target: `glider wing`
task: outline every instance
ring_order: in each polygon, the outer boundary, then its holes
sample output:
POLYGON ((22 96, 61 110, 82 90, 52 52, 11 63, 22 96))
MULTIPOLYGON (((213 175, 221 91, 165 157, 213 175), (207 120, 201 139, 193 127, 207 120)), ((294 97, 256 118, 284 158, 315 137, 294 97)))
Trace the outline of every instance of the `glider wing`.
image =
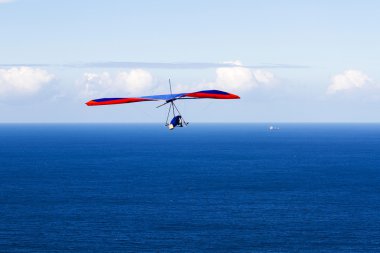
POLYGON ((205 91, 200 91, 188 93, 170 94, 158 95, 138 97, 124 98, 103 98, 91 100, 86 103, 88 106, 109 105, 115 104, 132 103, 136 102, 155 101, 161 101, 159 100, 168 101, 173 101, 179 99, 198 99, 202 98, 219 99, 239 99, 240 97, 236 95, 222 91, 216 90, 203 90, 205 91))

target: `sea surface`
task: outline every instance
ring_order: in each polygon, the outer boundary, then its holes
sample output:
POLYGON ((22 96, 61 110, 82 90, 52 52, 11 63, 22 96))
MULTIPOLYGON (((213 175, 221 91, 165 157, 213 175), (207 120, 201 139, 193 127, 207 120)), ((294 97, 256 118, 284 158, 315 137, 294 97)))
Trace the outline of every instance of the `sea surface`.
POLYGON ((0 129, 0 252, 380 252, 380 124, 278 124, 279 131, 268 131, 269 124, 192 124, 186 128, 169 131, 161 124, 1 124, 0 129))

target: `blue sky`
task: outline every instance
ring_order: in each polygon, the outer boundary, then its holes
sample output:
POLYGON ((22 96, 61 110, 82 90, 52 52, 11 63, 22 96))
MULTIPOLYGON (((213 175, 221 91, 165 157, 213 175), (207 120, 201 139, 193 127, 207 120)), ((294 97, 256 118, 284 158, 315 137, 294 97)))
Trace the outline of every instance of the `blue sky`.
POLYGON ((125 97, 168 92, 167 78, 173 79, 173 88, 178 91, 214 88, 226 90, 240 95, 243 99, 236 101, 189 101, 178 103, 189 122, 380 122, 380 75, 378 70, 380 61, 380 1, 374 1, 252 1, 94 1, 0 0, 0 122, 161 122, 165 117, 166 110, 155 109, 156 104, 146 103, 99 107, 87 107, 83 104, 89 99, 110 96, 125 97), (96 68, 91 63, 130 62, 116 68, 106 64, 96 68), (166 67, 160 63, 193 63, 191 69, 178 65, 166 67), (153 67, 146 63, 157 63, 153 67))

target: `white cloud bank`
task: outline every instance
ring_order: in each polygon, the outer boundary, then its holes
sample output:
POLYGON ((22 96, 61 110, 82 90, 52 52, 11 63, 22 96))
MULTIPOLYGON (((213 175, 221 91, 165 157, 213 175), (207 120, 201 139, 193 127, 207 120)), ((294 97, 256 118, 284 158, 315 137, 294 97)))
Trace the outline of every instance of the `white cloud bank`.
MULTIPOLYGON (((78 84, 82 90, 81 97, 90 98, 98 98, 108 96, 131 96, 142 95, 148 93, 167 93, 167 84, 160 86, 154 83, 154 79, 151 73, 143 69, 131 69, 133 70, 119 72, 115 74, 106 71, 100 73, 92 72, 84 73, 78 84)), ((217 89, 229 92, 239 92, 248 91, 257 87, 269 87, 276 83, 276 79, 273 73, 265 70, 257 69, 252 69, 242 66, 240 62, 236 61, 233 67, 223 67, 217 68, 215 72, 216 76, 215 80, 211 82, 207 82, 191 85, 181 85, 175 84, 173 88, 175 92, 185 92, 212 89, 217 89)))
POLYGON ((54 78, 54 76, 43 69, 27 67, 13 67, 15 68, 4 69, 0 69, 0 97, 4 97, 10 95, 31 95, 35 94, 39 91, 46 85, 50 83, 54 78))
POLYGON ((273 84, 275 80, 273 73, 265 70, 253 70, 241 67, 231 67, 229 68, 218 68, 216 71, 216 81, 210 85, 213 88, 227 89, 235 91, 246 91, 263 85, 265 86, 273 84))
POLYGON ((215 81, 201 84, 193 86, 182 86, 181 90, 192 88, 200 89, 218 89, 233 92, 241 92, 248 91, 255 88, 260 87, 270 87, 274 85, 277 81, 273 73, 269 71, 260 69, 252 69, 245 67, 238 61, 231 62, 237 66, 233 67, 221 67, 216 69, 216 77, 215 81))
POLYGON ((273 73, 269 71, 258 69, 251 69, 244 67, 238 67, 243 65, 240 61, 236 61, 232 62, 237 66, 235 67, 222 67, 216 69, 216 81, 209 84, 210 88, 220 89, 224 89, 232 91, 246 91, 261 86, 267 86, 271 85, 275 83, 275 78, 273 73))
POLYGON ((357 70, 347 70, 342 73, 334 76, 327 90, 327 94, 334 94, 340 92, 358 89, 362 89, 371 86, 372 82, 371 78, 369 78, 366 74, 361 71, 357 70))
POLYGON ((82 87, 83 84, 85 86, 84 97, 93 98, 97 96, 116 95, 122 93, 123 96, 128 95, 139 95, 154 88, 153 79, 151 73, 145 70, 141 69, 134 69, 127 72, 125 71, 120 72, 114 75, 108 72, 96 73, 85 73, 79 83, 82 87))

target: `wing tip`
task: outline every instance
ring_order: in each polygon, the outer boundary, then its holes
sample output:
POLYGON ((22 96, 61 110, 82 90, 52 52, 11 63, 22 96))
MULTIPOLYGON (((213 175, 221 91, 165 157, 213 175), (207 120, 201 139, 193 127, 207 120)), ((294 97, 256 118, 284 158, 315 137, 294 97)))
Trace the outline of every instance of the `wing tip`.
POLYGON ((240 99, 241 97, 237 95, 230 93, 231 100, 232 99, 240 99))

